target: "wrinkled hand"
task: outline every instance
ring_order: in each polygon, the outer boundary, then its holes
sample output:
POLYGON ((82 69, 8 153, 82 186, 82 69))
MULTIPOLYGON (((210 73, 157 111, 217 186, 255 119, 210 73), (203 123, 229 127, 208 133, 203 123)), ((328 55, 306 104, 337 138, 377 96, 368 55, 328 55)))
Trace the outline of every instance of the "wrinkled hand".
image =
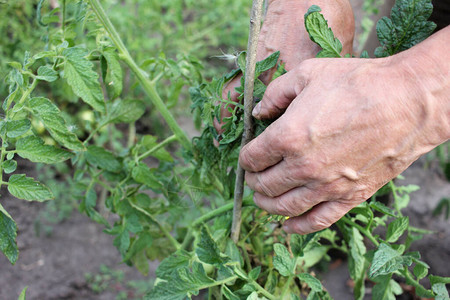
MULTIPOLYGON (((280 59, 285 65, 286 70, 289 71, 306 59, 315 57, 320 49, 317 45, 310 40, 304 25, 304 15, 310 6, 314 4, 320 6, 324 15, 336 36, 341 42, 343 46, 343 54, 351 53, 352 49, 354 30, 354 19, 351 7, 348 0, 337 0, 333 1, 325 0, 309 0, 305 1, 291 0, 273 0, 269 2, 268 10, 261 31, 258 44, 257 55, 257 60, 260 61, 277 51, 280 51, 280 59)), ((234 88, 240 86, 240 76, 230 82, 223 92, 223 98, 226 99, 229 92, 232 100, 236 102, 238 95, 234 88)), ((260 78, 265 84, 269 83, 276 69, 267 72, 260 78)), ((224 105, 221 109, 221 118, 228 117, 231 115, 224 105)), ((221 123, 215 119, 215 126, 217 131, 221 134, 221 123)))
POLYGON ((303 234, 317 231, 330 226, 351 209, 367 199, 386 183, 404 170, 421 155, 445 140, 437 134, 445 129, 433 125, 449 123, 432 101, 432 97, 421 84, 425 79, 412 72, 404 60, 394 57, 379 59, 313 59, 305 61, 293 70, 273 81, 268 87, 263 99, 253 112, 256 118, 272 118, 284 113, 258 137, 245 146, 240 152, 240 164, 246 171, 247 185, 255 191, 254 200, 257 205, 270 213, 292 217, 283 224, 287 232, 303 234), (443 116, 438 122, 432 120, 443 116))

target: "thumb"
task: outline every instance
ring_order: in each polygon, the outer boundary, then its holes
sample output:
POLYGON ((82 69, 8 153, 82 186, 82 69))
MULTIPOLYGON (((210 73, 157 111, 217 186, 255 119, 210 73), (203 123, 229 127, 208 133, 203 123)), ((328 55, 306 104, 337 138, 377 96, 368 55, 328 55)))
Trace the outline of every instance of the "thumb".
POLYGON ((299 68, 295 68, 271 82, 268 86, 262 99, 254 108, 252 114, 256 119, 266 119, 275 118, 282 114, 285 110, 303 89, 306 84, 305 77, 299 72, 299 68))

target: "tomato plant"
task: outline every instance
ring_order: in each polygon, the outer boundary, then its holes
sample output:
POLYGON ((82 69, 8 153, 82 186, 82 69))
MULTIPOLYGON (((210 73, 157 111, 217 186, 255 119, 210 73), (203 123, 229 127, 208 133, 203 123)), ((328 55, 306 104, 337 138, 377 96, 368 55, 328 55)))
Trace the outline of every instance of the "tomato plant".
MULTIPOLYGON (((191 55, 178 55, 177 59, 168 58, 162 53, 150 58, 136 60, 125 42, 132 43, 131 32, 125 41, 98 0, 62 0, 57 7, 44 14, 42 0, 38 4, 39 21, 47 27, 47 41, 43 51, 25 52, 23 60, 10 62, 11 71, 7 77, 8 94, 2 105, 4 114, 0 122, 1 149, 0 162, 0 181, 14 197, 29 201, 45 201, 54 198, 51 189, 25 174, 17 174, 18 156, 34 163, 54 164, 63 162, 73 169, 70 192, 78 201, 79 210, 105 226, 105 232, 114 236, 114 243, 126 264, 132 265, 145 274, 149 273, 148 260, 160 260, 156 282, 147 295, 147 299, 185 299, 206 290, 210 298, 231 299, 331 299, 330 295, 314 275, 313 267, 329 257, 329 250, 339 251, 347 256, 356 299, 364 298, 366 285, 373 284, 372 299, 393 299, 402 292, 398 280, 414 286, 417 296, 443 298, 448 297, 445 286, 450 279, 428 274, 429 266, 421 260, 420 253, 408 251, 411 244, 427 232, 409 224, 409 219, 401 214, 409 201, 409 196, 418 186, 400 186, 392 181, 369 200, 352 210, 331 228, 303 236, 284 233, 280 228, 285 217, 270 215, 254 206, 250 189, 243 190, 243 206, 240 210, 241 226, 235 239, 230 238, 233 215, 237 159, 244 130, 242 104, 228 106, 232 116, 225 120, 225 130, 219 137, 213 126, 213 120, 220 117, 218 103, 230 104, 221 98, 223 85, 247 69, 245 51, 236 56, 238 69, 210 82, 203 77, 201 62, 191 55), (189 87, 195 123, 202 129, 201 136, 191 139, 182 128, 173 112, 180 96, 189 87), (155 136, 137 130, 151 112, 158 112, 162 130, 155 136), (65 96, 53 99, 43 91, 56 86, 61 87, 65 96), (393 209, 378 201, 378 196, 391 192, 394 199, 393 209), (100 207, 117 216, 113 225, 99 211, 100 207), (419 281, 427 277, 432 288, 428 289, 419 281), (143 100, 133 96, 145 92, 143 100), (213 145, 213 139, 219 140, 219 148, 213 145)), ((432 8, 429 0, 412 1, 398 0, 392 11, 391 18, 381 18, 378 28, 381 46, 374 52, 377 57, 388 56, 404 50, 425 39, 434 29, 433 23, 428 21, 432 8)), ((305 16, 305 26, 312 40, 322 48, 317 57, 339 57, 343 46, 334 36, 317 6, 312 6, 305 16)), ((13 264, 18 260, 17 226, 10 214, 0 204, 0 249, 13 264)), ((275 66, 278 70, 275 77, 284 73, 284 67, 276 64, 280 53, 276 52, 255 66, 256 77, 275 66)), ((253 98, 260 101, 266 86, 256 78, 253 98)), ((255 133, 259 135, 270 122, 257 121, 255 133)), ((244 95, 245 89, 243 80, 237 91, 244 95)), ((156 10, 165 5, 152 3, 149 7, 156 10)), ((182 16, 181 7, 168 5, 182 16)), ((184 24, 182 17, 176 25, 184 24)))

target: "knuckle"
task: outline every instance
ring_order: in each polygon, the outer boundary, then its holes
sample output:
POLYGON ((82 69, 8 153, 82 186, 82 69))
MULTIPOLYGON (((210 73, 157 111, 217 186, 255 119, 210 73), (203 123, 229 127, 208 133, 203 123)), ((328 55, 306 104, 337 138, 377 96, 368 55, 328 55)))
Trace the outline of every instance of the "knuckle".
POLYGON ((327 217, 320 214, 314 213, 312 210, 307 216, 307 221, 310 227, 313 232, 321 230, 327 228, 332 225, 333 222, 327 217))
POLYGON ((255 190, 262 193, 267 196, 272 198, 278 196, 276 192, 273 189, 273 185, 269 183, 270 181, 263 179, 265 178, 258 175, 256 178, 257 180, 255 186, 255 190))
POLYGON ((299 215, 299 207, 295 202, 293 199, 289 198, 277 201, 277 213, 281 215, 286 216, 293 217, 299 215))

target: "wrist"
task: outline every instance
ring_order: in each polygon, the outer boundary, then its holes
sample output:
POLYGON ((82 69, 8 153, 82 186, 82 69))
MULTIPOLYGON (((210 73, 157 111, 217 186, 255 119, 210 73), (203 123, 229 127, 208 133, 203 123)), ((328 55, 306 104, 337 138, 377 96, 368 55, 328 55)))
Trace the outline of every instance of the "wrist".
POLYGON ((412 105, 422 108, 417 112, 421 115, 420 126, 420 143, 424 149, 424 153, 445 142, 450 138, 450 93, 450 62, 448 58, 450 38, 450 26, 444 33, 444 29, 420 44, 389 59, 397 66, 411 96, 412 105))

